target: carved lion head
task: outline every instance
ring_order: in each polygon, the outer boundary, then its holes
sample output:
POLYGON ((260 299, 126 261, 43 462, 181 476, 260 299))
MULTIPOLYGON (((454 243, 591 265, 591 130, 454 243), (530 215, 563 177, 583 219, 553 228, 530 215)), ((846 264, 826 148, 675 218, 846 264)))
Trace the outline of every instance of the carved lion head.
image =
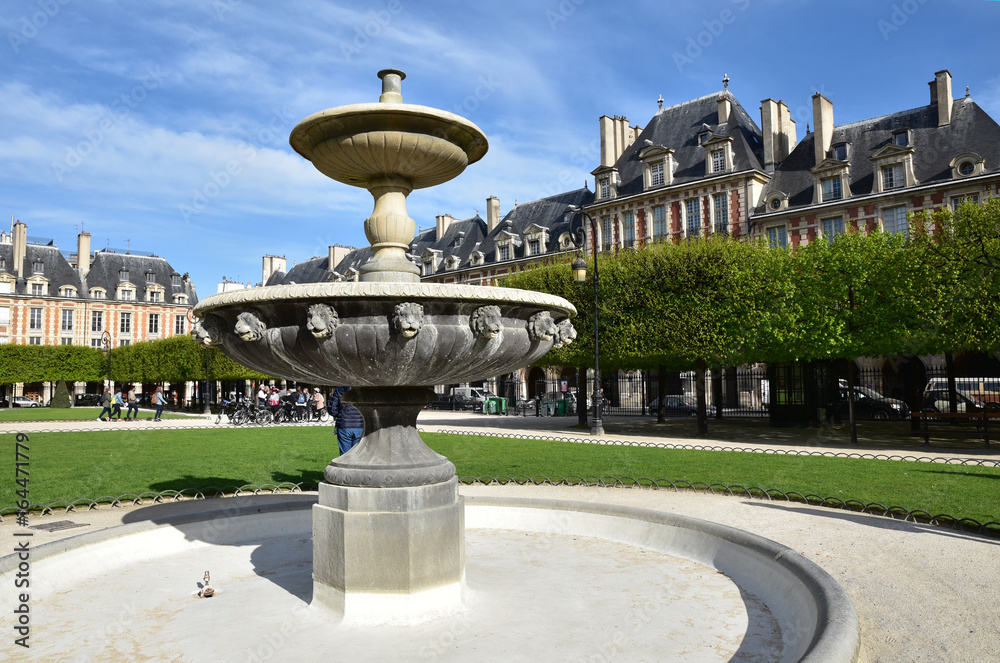
POLYGON ((239 313, 234 330, 235 334, 245 341, 259 341, 263 336, 266 329, 262 314, 258 311, 254 309, 249 309, 239 313))
POLYGON ((422 305, 412 302, 407 302, 395 305, 393 320, 393 324, 398 333, 407 338, 413 338, 418 334, 422 326, 423 314, 423 309, 422 305))
POLYGON ((496 338, 503 329, 501 313, 499 307, 494 305, 478 307, 470 317, 470 325, 475 335, 483 338, 492 339, 496 338))
POLYGON ((569 320, 567 319, 557 324, 557 329, 553 348, 559 348, 572 343, 577 338, 577 333, 569 320))
POLYGON ((197 322, 191 333, 194 338, 197 342, 205 347, 217 346, 221 343, 225 330, 225 322, 218 316, 209 314, 197 322))
POLYGON ((306 328, 315 338, 327 338, 331 336, 339 323, 339 317, 336 311, 330 306, 326 304, 314 304, 308 307, 306 328))
POLYGON ((557 330, 556 325, 549 312, 544 311, 535 314, 529 318, 528 325, 529 334, 532 339, 538 341, 550 341, 555 337, 557 330))

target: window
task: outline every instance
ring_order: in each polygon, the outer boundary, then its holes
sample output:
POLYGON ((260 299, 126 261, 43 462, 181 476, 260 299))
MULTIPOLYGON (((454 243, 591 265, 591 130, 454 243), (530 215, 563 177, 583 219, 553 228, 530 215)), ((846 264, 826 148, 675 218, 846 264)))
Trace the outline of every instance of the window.
POLYGON ((31 283, 31 295, 45 295, 45 283, 31 283))
POLYGON ((60 289, 59 292, 60 296, 67 297, 76 297, 76 292, 75 288, 67 286, 60 289))
POLYGON ((901 164, 889 166, 882 167, 883 189, 885 190, 902 187, 905 183, 903 172, 903 168, 901 164))
POLYGON ((102 338, 98 337, 99 338, 90 338, 90 346, 96 348, 103 348, 103 343, 102 338))
POLYGON ((973 174, 975 170, 975 165, 971 162, 967 161, 962 163, 959 167, 959 173, 964 176, 968 176, 973 174))
POLYGON ((124 289, 120 291, 120 300, 125 301, 132 301, 133 297, 134 291, 128 289, 124 289))
POLYGON ((159 314, 149 314, 148 321, 148 333, 151 335, 159 335, 159 314))
POLYGON ((783 248, 787 247, 788 238, 787 237, 787 228, 783 226, 776 227, 767 228, 767 235, 769 244, 771 248, 783 248))
POLYGON ((9 281, 0 281, 0 294, 7 294, 12 292, 12 283, 9 281))
POLYGON ((103 311, 91 311, 91 332, 100 332, 104 331, 103 326, 103 311))
POLYGON ((541 253, 540 242, 538 239, 533 239, 528 241, 528 249, 529 255, 538 255, 541 253))
POLYGON ((607 178, 600 180, 600 198, 604 199, 610 197, 610 182, 607 178))
POLYGON ((830 243, 832 244, 836 236, 845 233, 843 218, 841 217, 835 217, 837 218, 826 219, 822 220, 821 225, 823 237, 830 243))
POLYGON ((510 247, 507 243, 502 245, 498 246, 498 257, 499 261, 505 261, 510 260, 510 247))
POLYGON ((0 270, 5 270, 6 268, 6 262, 5 258, 0 257, 0 270))
POLYGON ((120 281, 128 281, 129 279, 129 271, 125 269, 119 271, 119 275, 120 281))
POLYGON ((701 224, 700 217, 700 202, 698 198, 685 200, 686 214, 686 228, 688 236, 698 236, 701 224))
POLYGON ((73 340, 72 338, 62 337, 61 340, 61 345, 71 345, 73 344, 73 340))
POLYGON ((149 293, 150 297, 150 301, 158 303, 158 302, 162 302, 162 293, 158 291, 152 291, 149 293))
POLYGON ((601 222, 602 238, 602 250, 606 251, 610 251, 612 247, 613 236, 613 232, 611 218, 606 216, 602 218, 601 222))
POLYGON ((773 210, 779 210, 782 205, 782 199, 779 197, 775 197, 770 200, 769 207, 773 210))
POLYGON ((634 215, 631 211, 623 213, 623 245, 627 248, 632 248, 635 244, 635 232, 634 215))
POLYGON ((187 304, 188 302, 187 296, 182 294, 174 295, 174 304, 187 304))
POLYGON ((666 236, 667 232, 665 209, 665 205, 654 206, 652 210, 653 222, 653 233, 654 237, 659 238, 666 236))
POLYGON ((131 313, 120 313, 120 334, 131 334, 131 313))
POLYGON ((29 315, 29 330, 40 331, 42 328, 42 316, 43 308, 31 308, 29 315))
POLYGON ((130 340, 128 339, 123 339, 119 341, 119 347, 125 347, 130 345, 130 340))
POLYGON ((32 265, 33 273, 36 274, 44 274, 44 263, 39 260, 35 260, 32 265))
POLYGON ((149 283, 154 283, 156 282, 155 273, 151 272, 146 272, 146 282, 149 283))
POLYGON ((833 154, 833 158, 837 160, 843 161, 847 161, 847 145, 845 144, 834 145, 832 150, 833 154))
POLYGON ((727 202, 725 193, 714 194, 715 220, 715 232, 721 234, 728 234, 729 230, 729 219, 727 202))
POLYGON ((725 154, 724 150, 720 149, 711 152, 712 172, 715 173, 723 172, 725 169, 725 154))
POLYGON ((650 170, 650 186, 653 187, 662 186, 664 183, 664 166, 662 162, 652 163, 650 170))
POLYGON ((175 335, 185 335, 185 315, 175 315, 175 335))
POLYGON ((61 312, 61 331, 73 331, 73 325, 74 311, 71 309, 63 309, 61 312))
POLYGON ((901 131, 893 134, 893 144, 904 147, 908 145, 908 135, 907 131, 901 131))
POLYGON ((174 286, 180 286, 182 285, 181 280, 181 276, 176 274, 175 274, 171 276, 171 284, 174 286))
POLYGON ((91 292, 91 297, 94 299, 105 299, 105 292, 100 289, 92 289, 91 292))
POLYGON ((10 324, 10 307, 0 307, 0 325, 6 325, 10 324))
POLYGON ((908 235, 908 224, 906 216, 906 206, 899 206, 883 209, 883 230, 888 233, 908 235))
POLYGON ((826 178, 822 180, 822 200, 825 201, 839 199, 842 197, 841 183, 841 179, 838 175, 834 177, 826 178))
POLYGON ((979 204, 979 198, 978 194, 971 194, 971 195, 952 198, 952 206, 953 210, 957 210, 959 206, 963 203, 968 202, 975 204, 979 204))
POLYGON ((33 337, 29 337, 29 345, 42 345, 42 340, 40 337, 34 336, 33 337))

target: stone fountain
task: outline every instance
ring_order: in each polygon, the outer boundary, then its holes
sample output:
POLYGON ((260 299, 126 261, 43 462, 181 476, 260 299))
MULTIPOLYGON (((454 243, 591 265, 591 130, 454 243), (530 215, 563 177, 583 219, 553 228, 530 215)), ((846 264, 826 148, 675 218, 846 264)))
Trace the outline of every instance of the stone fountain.
POLYGON ((374 255, 360 270, 359 282, 328 282, 261 287, 212 296, 197 304, 194 313, 201 319, 195 333, 206 346, 218 346, 237 362, 272 376, 316 384, 353 386, 348 398, 365 416, 365 436, 355 448, 326 466, 313 514, 313 604, 326 606, 345 616, 420 619, 461 605, 464 583, 464 510, 453 463, 425 446, 415 429, 418 412, 435 398, 431 385, 472 381, 506 373, 536 361, 553 347, 572 341, 574 307, 564 299, 539 293, 502 288, 420 283, 418 269, 405 255, 417 227, 405 209, 409 192, 452 180, 485 155, 489 145, 483 132, 470 121, 445 111, 402 103, 403 71, 380 70, 383 90, 378 102, 335 107, 309 116, 293 129, 289 143, 322 173, 339 182, 368 189, 374 198, 374 210, 363 224, 374 255))

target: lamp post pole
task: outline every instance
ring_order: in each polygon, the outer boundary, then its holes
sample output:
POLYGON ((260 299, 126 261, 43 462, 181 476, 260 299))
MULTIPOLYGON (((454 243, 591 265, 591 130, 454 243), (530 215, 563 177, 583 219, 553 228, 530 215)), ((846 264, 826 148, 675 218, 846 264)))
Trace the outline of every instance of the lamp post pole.
MULTIPOLYGON (((592 246, 594 265, 593 283, 594 297, 594 375, 593 408, 593 423, 591 429, 591 434, 597 436, 603 435, 601 377, 599 359, 599 280, 596 223, 592 216, 580 207, 572 205, 567 207, 565 213, 572 215, 570 234, 575 245, 582 250, 587 242, 582 219, 584 216, 589 223, 593 240, 592 246)), ((586 282, 586 264, 579 254, 572 264, 574 280, 579 283, 586 282)))

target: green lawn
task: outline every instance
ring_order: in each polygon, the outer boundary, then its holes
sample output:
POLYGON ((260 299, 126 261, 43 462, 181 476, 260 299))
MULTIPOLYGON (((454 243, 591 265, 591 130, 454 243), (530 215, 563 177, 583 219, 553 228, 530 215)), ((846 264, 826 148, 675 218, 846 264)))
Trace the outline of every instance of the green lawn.
MULTIPOLYGON (((504 475, 608 477, 625 477, 740 485, 846 499, 986 521, 1000 521, 1000 468, 990 468, 909 462, 662 449, 504 439, 481 436, 423 434, 427 444, 455 462, 459 476, 504 475)), ((154 431, 129 429, 90 433, 32 433, 29 443, 30 500, 33 504, 152 491, 289 482, 318 482, 324 466, 337 454, 335 437, 331 428, 269 428, 249 429, 154 431)), ((0 463, 0 475, 9 477, 0 484, 0 502, 8 511, 14 503, 14 436, 4 435, 0 463)))
MULTIPOLYGON (((5 422, 34 421, 66 421, 95 420, 103 408, 97 407, 85 407, 63 408, 39 407, 37 408, 0 408, 0 426, 5 422)), ((156 410, 145 408, 139 408, 139 419, 151 419, 156 410)), ((165 412, 161 418, 168 419, 180 419, 187 418, 183 415, 170 414, 165 412)), ((122 408, 122 418, 124 419, 126 408, 122 408)))

